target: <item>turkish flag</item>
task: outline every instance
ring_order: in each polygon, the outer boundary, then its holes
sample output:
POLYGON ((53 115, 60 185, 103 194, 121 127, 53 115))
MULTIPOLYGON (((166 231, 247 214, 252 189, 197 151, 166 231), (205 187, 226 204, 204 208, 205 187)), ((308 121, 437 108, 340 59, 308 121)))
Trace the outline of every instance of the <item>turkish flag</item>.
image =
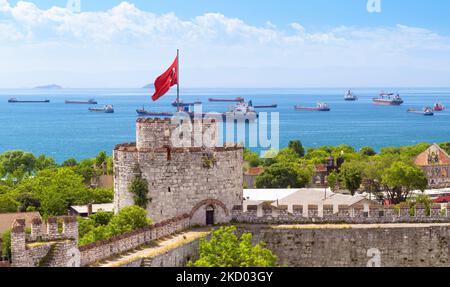
POLYGON ((175 59, 175 60, 171 66, 161 75, 156 79, 154 84, 155 88, 155 92, 151 99, 154 101, 156 101, 161 97, 168 92, 171 87, 177 84, 178 84, 178 55, 175 59))

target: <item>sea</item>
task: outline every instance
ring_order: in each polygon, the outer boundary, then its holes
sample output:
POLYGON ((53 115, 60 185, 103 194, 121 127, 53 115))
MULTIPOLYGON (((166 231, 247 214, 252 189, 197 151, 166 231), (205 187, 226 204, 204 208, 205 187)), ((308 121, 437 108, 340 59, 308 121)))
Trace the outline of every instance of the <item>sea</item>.
MULTIPOLYGON (((290 140, 300 140, 306 148, 328 145, 348 144, 358 149, 364 146, 370 146, 377 150, 386 147, 450 141, 450 110, 437 113, 431 117, 405 112, 410 108, 421 109, 425 106, 431 106, 436 102, 441 102, 450 107, 450 88, 396 88, 388 90, 400 94, 405 102, 402 106, 374 106, 371 99, 378 95, 383 88, 353 89, 359 100, 355 102, 344 102, 345 89, 181 89, 181 99, 186 102, 199 100, 203 102, 203 112, 226 112, 234 103, 223 103, 209 102, 208 98, 228 98, 242 97, 256 105, 278 104, 278 109, 261 109, 260 112, 279 114, 279 148, 286 147, 290 140), (294 105, 315 106, 317 102, 327 102, 331 108, 331 112, 318 112, 298 111, 294 110, 294 105)), ((65 89, 53 90, 23 89, 7 90, 0 90, 0 153, 10 150, 22 150, 54 157, 56 161, 60 163, 69 158, 82 159, 93 157, 101 151, 105 151, 110 154, 117 143, 135 142, 135 122, 137 118, 136 109, 144 107, 148 110, 157 111, 175 111, 170 103, 176 99, 173 91, 156 102, 151 101, 152 90, 146 89, 65 89), (113 104, 116 112, 112 114, 88 112, 89 105, 65 104, 65 100, 87 100, 92 98, 98 100, 98 107, 108 104, 113 104), (48 99, 51 103, 8 103, 9 98, 16 98, 20 100, 39 100, 48 99)), ((260 151, 261 147, 251 147, 256 151, 260 151)))

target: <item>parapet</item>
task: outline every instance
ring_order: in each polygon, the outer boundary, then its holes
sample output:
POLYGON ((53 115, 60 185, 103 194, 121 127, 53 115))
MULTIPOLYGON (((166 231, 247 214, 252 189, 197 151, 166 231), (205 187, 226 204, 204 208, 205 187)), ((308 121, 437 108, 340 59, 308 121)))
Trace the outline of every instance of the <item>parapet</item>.
POLYGON ((334 206, 328 205, 319 206, 315 205, 295 205, 287 209, 291 212, 286 212, 286 207, 280 208, 269 205, 260 206, 252 205, 248 205, 246 211, 240 206, 235 206, 232 210, 232 217, 233 221, 239 223, 272 224, 298 224, 319 223, 334 224, 338 223, 359 224, 407 223, 450 223, 450 205, 443 210, 440 205, 432 206, 429 211, 419 205, 412 209, 402 208, 398 209, 391 206, 370 207, 369 210, 364 210, 364 206, 357 206, 339 205, 337 212, 333 211, 334 206))
POLYGON ((59 232, 58 222, 58 218, 54 217, 48 218, 46 225, 46 232, 43 232, 43 223, 41 219, 37 218, 33 219, 31 223, 31 234, 26 235, 25 224, 25 219, 18 219, 13 223, 12 228, 12 233, 18 236, 25 236, 27 242, 34 242, 45 241, 58 240, 69 239, 78 240, 78 223, 76 217, 69 216, 65 216, 60 218, 62 221, 62 232, 59 232))
POLYGON ((159 149, 168 147, 172 148, 182 146, 196 147, 211 146, 217 146, 219 136, 218 133, 217 123, 213 120, 207 119, 203 120, 199 119, 183 118, 177 118, 174 120, 168 119, 146 118, 139 118, 136 122, 136 148, 138 151, 159 149), (175 139, 180 142, 174 144, 173 141, 175 139), (176 138, 178 134, 180 138, 176 138))

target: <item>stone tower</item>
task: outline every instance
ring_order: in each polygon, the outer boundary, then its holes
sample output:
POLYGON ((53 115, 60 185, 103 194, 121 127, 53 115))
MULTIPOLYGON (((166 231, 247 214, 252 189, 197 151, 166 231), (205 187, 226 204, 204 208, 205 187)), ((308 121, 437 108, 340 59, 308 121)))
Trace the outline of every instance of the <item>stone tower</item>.
POLYGON ((191 218, 191 225, 200 225, 230 222, 232 208, 236 205, 242 205, 243 195, 243 175, 242 171, 243 159, 243 148, 236 145, 225 147, 212 147, 205 138, 217 143, 217 130, 215 121, 189 120, 192 126, 197 126, 197 130, 203 138, 203 143, 199 143, 197 137, 182 136, 187 139, 188 144, 181 147, 175 146, 172 139, 174 132, 181 126, 168 119, 138 119, 136 125, 136 143, 117 145, 114 151, 114 167, 115 171, 114 182, 114 203, 116 212, 127 206, 134 205, 133 194, 129 192, 130 183, 139 173, 148 183, 148 196, 149 202, 147 208, 148 217, 157 223, 184 214, 189 214, 191 218), (213 131, 206 137, 206 130, 213 131))

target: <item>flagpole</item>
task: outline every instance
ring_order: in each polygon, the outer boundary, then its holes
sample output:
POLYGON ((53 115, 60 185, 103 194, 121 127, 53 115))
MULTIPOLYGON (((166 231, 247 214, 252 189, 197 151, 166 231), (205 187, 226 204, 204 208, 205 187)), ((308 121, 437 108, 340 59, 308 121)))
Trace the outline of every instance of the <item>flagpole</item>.
POLYGON ((179 49, 177 49, 177 112, 181 111, 180 110, 180 100, 179 95, 180 91, 180 87, 179 82, 180 84, 179 73, 179 67, 180 69, 179 60, 179 49))

